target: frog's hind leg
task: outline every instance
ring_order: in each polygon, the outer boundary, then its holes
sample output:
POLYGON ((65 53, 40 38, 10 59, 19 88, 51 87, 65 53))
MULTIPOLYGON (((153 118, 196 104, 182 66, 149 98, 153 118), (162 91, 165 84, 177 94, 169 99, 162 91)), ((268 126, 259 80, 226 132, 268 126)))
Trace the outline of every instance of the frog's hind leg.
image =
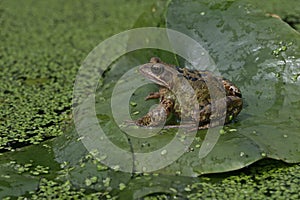
POLYGON ((164 107, 161 104, 159 105, 153 109, 149 111, 146 115, 142 117, 135 122, 137 126, 147 126, 152 127, 159 126, 164 124, 167 118, 167 113, 164 107))
POLYGON ((236 117, 242 109, 243 105, 243 102, 241 98, 234 96, 227 96, 227 110, 225 123, 228 123, 233 120, 232 119, 236 117))
POLYGON ((163 127, 163 129, 174 129, 174 128, 183 130, 184 132, 184 133, 188 134, 192 132, 194 132, 200 130, 205 130, 209 128, 210 128, 209 124, 202 126, 198 126, 198 127, 193 124, 194 125, 188 124, 182 124, 180 125, 168 125, 163 127))
POLYGON ((180 128, 182 128, 187 130, 187 132, 190 132, 200 130, 204 130, 209 128, 211 126, 208 124, 204 125, 200 126, 200 124, 198 127, 194 125, 196 124, 181 124, 179 125, 169 125, 162 127, 165 129, 180 128))

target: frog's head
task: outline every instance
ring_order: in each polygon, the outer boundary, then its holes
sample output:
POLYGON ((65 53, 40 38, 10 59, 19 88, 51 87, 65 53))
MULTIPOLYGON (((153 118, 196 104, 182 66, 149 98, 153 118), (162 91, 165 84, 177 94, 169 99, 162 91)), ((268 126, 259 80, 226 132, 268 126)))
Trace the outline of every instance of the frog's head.
POLYGON ((170 89, 173 83, 174 79, 178 72, 172 67, 171 66, 164 63, 158 58, 156 57, 152 57, 154 58, 151 58, 150 62, 143 65, 139 68, 139 72, 144 76, 150 80, 157 84, 165 87, 170 89))

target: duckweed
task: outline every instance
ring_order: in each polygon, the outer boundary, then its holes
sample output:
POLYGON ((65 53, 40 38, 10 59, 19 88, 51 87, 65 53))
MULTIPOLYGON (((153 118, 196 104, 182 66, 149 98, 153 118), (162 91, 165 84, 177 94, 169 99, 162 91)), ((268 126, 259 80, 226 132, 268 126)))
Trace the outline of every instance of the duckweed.
MULTIPOLYGON (((62 6, 61 1, 41 2, 35 2, 33 7, 31 0, 26 0, 21 3, 15 0, 9 1, 1 1, 1 28, 0 63, 0 86, 0 152, 12 151, 16 148, 33 144, 38 144, 45 140, 61 135, 65 128, 69 126, 72 119, 71 115, 73 86, 77 72, 82 62, 92 48, 107 37, 111 35, 130 28, 138 17, 151 2, 142 4, 131 2, 129 7, 128 2, 123 1, 123 6, 115 6, 115 2, 107 1, 88 3, 83 6, 81 2, 74 3, 68 2, 62 6), (114 28, 105 29, 109 23, 114 28), (127 19, 120 24, 119 18, 127 19), (110 11, 105 10, 109 7, 110 11)), ((122 5, 122 1, 117 3, 122 5)))
POLYGON ((137 106, 137 103, 132 101, 131 100, 130 105, 133 107, 137 106))
POLYGON ((88 187, 97 182, 98 178, 95 176, 90 178, 89 178, 85 180, 86 187, 87 185, 88 187))
POLYGON ((126 187, 127 186, 123 183, 120 183, 119 186, 119 188, 121 191, 125 189, 126 187))

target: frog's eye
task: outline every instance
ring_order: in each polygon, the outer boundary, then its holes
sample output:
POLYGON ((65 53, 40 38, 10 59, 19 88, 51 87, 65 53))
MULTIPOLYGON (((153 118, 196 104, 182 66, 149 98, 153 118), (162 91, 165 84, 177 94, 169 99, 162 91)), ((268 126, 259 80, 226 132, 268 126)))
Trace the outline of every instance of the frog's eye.
POLYGON ((152 64, 151 69, 152 73, 156 74, 157 75, 162 74, 164 71, 164 66, 158 63, 153 65, 152 64))

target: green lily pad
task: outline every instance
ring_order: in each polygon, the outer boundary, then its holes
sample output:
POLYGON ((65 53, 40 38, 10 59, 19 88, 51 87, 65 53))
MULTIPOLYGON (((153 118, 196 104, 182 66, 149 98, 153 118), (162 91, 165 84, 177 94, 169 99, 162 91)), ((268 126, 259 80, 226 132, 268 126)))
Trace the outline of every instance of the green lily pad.
MULTIPOLYGON (((170 3, 167 13, 167 27, 185 33, 200 43, 208 52, 216 64, 214 71, 219 71, 222 76, 231 80, 240 87, 246 105, 234 123, 230 124, 219 130, 199 131, 190 146, 187 141, 185 152, 181 157, 171 162, 168 157, 181 150, 174 148, 170 150, 166 148, 177 136, 184 144, 186 137, 193 137, 176 134, 176 130, 163 130, 158 134, 142 138, 124 134, 124 130, 119 129, 114 115, 111 110, 112 106, 112 98, 120 98, 117 102, 122 103, 123 99, 122 93, 113 93, 117 83, 123 74, 135 66, 147 62, 150 57, 154 55, 160 56, 165 62, 178 64, 177 60, 172 53, 156 50, 141 50, 129 53, 113 64, 103 78, 96 97, 96 109, 99 122, 110 141, 118 147, 132 153, 133 157, 127 156, 133 172, 151 169, 160 162, 168 163, 165 167, 157 168, 154 172, 164 174, 173 175, 196 176, 208 173, 224 172, 242 168, 263 158, 272 158, 291 163, 299 162, 300 156, 299 118, 300 96, 297 91, 300 82, 299 57, 299 34, 288 25, 279 19, 273 17, 258 9, 247 1, 220 1, 212 3, 208 1, 191 1, 183 2, 175 0, 170 3), (140 155, 145 155, 158 151, 150 157, 145 157, 142 164, 137 162, 140 155)), ((158 101, 153 100, 145 102, 144 98, 148 93, 158 90, 153 83, 139 88, 135 91, 127 105, 133 119, 143 116, 158 101), (129 102, 134 102, 134 106, 129 102)), ((146 131, 137 127, 134 132, 141 134, 146 131)), ((185 50, 191 52, 193 47, 188 46, 185 50)), ((154 130, 149 130, 147 134, 152 135, 154 130)), ((136 72, 134 76, 138 77, 141 75, 136 72)), ((122 84, 126 88, 126 80, 122 84)), ((121 113, 122 108, 116 112, 121 113)), ((183 63, 179 58, 179 63, 183 63)))
MULTIPOLYGON (((91 136, 86 141, 89 145, 98 140, 109 139, 108 143, 100 143, 100 155, 109 157, 106 164, 115 165, 128 172, 152 172, 169 175, 196 176, 203 174, 229 171, 242 168, 264 158, 272 158, 291 163, 300 162, 300 139, 299 135, 300 103, 300 96, 297 91, 300 84, 299 33, 281 20, 271 16, 260 10, 247 1, 187 1, 183 2, 177 0, 170 2, 167 13, 167 28, 174 29, 191 37, 200 43, 207 51, 216 64, 212 71, 217 71, 226 78, 233 81, 241 90, 246 105, 234 123, 227 125, 222 129, 210 129, 206 131, 198 131, 196 136, 185 134, 178 134, 176 129, 163 130, 154 135, 155 130, 148 130, 145 137, 145 129, 136 127, 130 130, 136 135, 129 134, 121 128, 117 118, 128 108, 133 120, 144 115, 158 101, 152 100, 145 102, 144 98, 151 92, 158 90, 154 84, 143 85, 135 90, 127 105, 123 104, 125 100, 123 93, 131 89, 127 82, 131 80, 121 77, 136 66, 149 61, 150 57, 156 55, 162 58, 165 62, 175 64, 184 63, 180 58, 176 58, 172 53, 154 49, 140 50, 128 53, 119 59, 106 70, 97 89, 95 109, 98 119, 94 119, 94 114, 79 107, 75 109, 75 113, 82 112, 76 123, 90 125, 82 129, 85 135, 91 136), (105 135, 90 135, 91 127, 97 127, 97 120, 105 135), (115 92, 118 84, 123 86, 123 91, 115 92), (113 111, 114 106, 119 104, 125 105, 113 111), (185 152, 179 153, 183 144, 185 152), (174 148, 167 148, 172 143, 174 148), (160 163, 166 163, 162 168, 160 163), (108 153, 108 149, 115 150, 108 153), (192 137, 193 143, 189 143, 192 137)), ((131 79, 142 76, 134 70, 131 74, 131 79)), ((185 51, 194 52, 193 46, 187 46, 185 51)), ((92 59, 86 59, 87 66, 92 59)), ((209 66, 199 66, 209 70, 209 66)))
POLYGON ((175 0, 170 3, 167 15, 167 27, 187 34, 203 45, 210 54, 222 75, 237 84, 241 89, 246 106, 239 116, 236 123, 228 126, 235 131, 226 131, 220 137, 217 143, 209 154, 200 160, 197 156, 189 158, 194 162, 193 170, 201 174, 206 173, 223 172, 242 168, 260 159, 268 157, 291 163, 300 162, 300 137, 299 133, 300 103, 299 87, 300 79, 300 55, 299 51, 300 37, 298 32, 279 19, 275 18, 256 8, 248 1, 219 1, 215 2, 205 1, 187 1, 183 2, 175 0))

